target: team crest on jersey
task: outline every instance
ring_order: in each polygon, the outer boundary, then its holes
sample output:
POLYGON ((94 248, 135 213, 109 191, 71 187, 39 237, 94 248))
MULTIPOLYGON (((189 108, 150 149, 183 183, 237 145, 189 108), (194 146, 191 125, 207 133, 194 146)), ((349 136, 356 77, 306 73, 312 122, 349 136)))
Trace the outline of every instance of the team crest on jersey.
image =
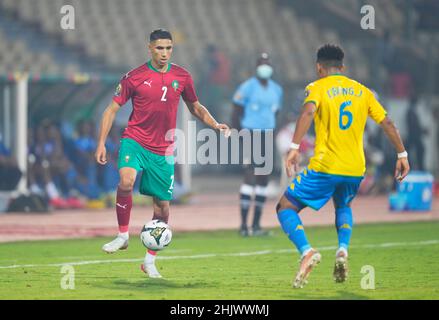
POLYGON ((171 85, 175 92, 177 90, 179 86, 179 82, 176 80, 174 80, 171 84, 171 85))
POLYGON ((119 83, 117 87, 116 88, 115 92, 114 93, 115 96, 120 96, 122 88, 121 84, 119 83))

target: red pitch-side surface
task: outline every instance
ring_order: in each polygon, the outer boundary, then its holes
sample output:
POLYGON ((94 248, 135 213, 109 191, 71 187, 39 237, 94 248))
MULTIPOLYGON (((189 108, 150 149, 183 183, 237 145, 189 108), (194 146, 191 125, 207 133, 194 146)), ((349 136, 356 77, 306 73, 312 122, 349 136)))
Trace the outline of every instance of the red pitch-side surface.
MULTIPOLYGON (((101 236, 114 236, 117 232, 117 223, 115 209, 104 209, 102 210, 70 210, 56 211, 46 214, 34 214, 14 213, 0 214, 0 242, 27 240, 78 238, 101 236)), ((223 194, 215 195, 210 194, 193 196, 191 205, 172 205, 169 223, 174 231, 193 231, 200 230, 237 229, 240 223, 239 212, 239 202, 237 194, 223 194)), ((428 212, 389 212, 388 207, 387 197, 359 197, 354 200, 353 205, 354 219, 356 223, 426 221, 439 220, 439 201, 434 201, 432 211, 428 212)), ((328 225, 334 225, 334 211, 332 203, 328 203, 319 213, 306 208, 300 215, 305 226, 328 225)), ((136 234, 140 232, 142 225, 152 217, 152 207, 133 207, 130 226, 131 233, 136 234)), ((275 211, 276 200, 268 200, 265 208, 261 223, 263 227, 279 227, 275 211)), ((250 214, 249 221, 253 218, 250 214)))

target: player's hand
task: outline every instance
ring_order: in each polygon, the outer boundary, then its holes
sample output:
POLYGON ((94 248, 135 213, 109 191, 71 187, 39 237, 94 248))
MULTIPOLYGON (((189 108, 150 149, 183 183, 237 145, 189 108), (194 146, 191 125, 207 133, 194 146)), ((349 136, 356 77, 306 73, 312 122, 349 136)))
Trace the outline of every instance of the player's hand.
POLYGON ((230 137, 231 133, 231 130, 228 125, 224 124, 217 124, 216 129, 220 130, 220 132, 222 132, 226 138, 230 137))
POLYGON ((408 160, 408 158, 399 158, 396 163, 395 174, 394 176, 397 181, 400 182, 407 176, 410 170, 410 166, 408 160))
POLYGON ((98 163, 102 165, 105 165, 107 162, 106 153, 106 149, 105 145, 98 145, 98 146, 95 153, 95 158, 98 163))
POLYGON ((292 169, 296 172, 298 171, 298 167, 300 159, 300 154, 299 150, 295 149, 291 149, 287 155, 286 159, 285 160, 285 166, 286 172, 288 177, 291 177, 293 173, 292 169))

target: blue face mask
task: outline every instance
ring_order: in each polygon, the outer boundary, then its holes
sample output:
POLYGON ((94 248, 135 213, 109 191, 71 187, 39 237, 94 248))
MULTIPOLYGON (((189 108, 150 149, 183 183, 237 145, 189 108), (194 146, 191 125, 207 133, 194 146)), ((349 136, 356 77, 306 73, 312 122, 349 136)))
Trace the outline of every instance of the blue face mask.
POLYGON ((273 69, 270 65, 264 64, 257 66, 256 72, 257 76, 261 79, 265 80, 270 79, 273 73, 273 69))

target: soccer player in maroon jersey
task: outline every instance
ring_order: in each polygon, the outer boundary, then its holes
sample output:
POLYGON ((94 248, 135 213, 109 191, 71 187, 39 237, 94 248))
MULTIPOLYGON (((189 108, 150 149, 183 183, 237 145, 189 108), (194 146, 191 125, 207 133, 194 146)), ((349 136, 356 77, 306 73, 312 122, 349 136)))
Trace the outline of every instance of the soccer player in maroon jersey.
MULTIPOLYGON (((176 128, 177 109, 181 96, 192 114, 211 128, 222 131, 227 137, 230 133, 230 128, 225 124, 219 124, 198 100, 191 75, 187 70, 175 64, 169 62, 173 49, 172 33, 162 29, 157 29, 150 34, 149 51, 152 57, 148 62, 129 72, 122 78, 117 88, 112 101, 104 112, 101 120, 98 144, 95 155, 97 162, 103 166, 107 163, 105 142, 118 110, 131 98, 133 108, 127 126, 123 132, 118 160, 120 180, 117 191, 116 211, 119 228, 119 234, 114 240, 104 245, 102 249, 109 254, 127 248, 129 237, 128 229, 132 204, 132 192, 138 170, 143 172, 139 189, 141 194, 152 196, 153 200, 153 218, 168 222, 170 202, 172 196, 174 177, 173 136, 169 140, 169 133, 176 128)), ((141 268, 150 277, 161 277, 155 266, 156 251, 148 250, 141 268)))

